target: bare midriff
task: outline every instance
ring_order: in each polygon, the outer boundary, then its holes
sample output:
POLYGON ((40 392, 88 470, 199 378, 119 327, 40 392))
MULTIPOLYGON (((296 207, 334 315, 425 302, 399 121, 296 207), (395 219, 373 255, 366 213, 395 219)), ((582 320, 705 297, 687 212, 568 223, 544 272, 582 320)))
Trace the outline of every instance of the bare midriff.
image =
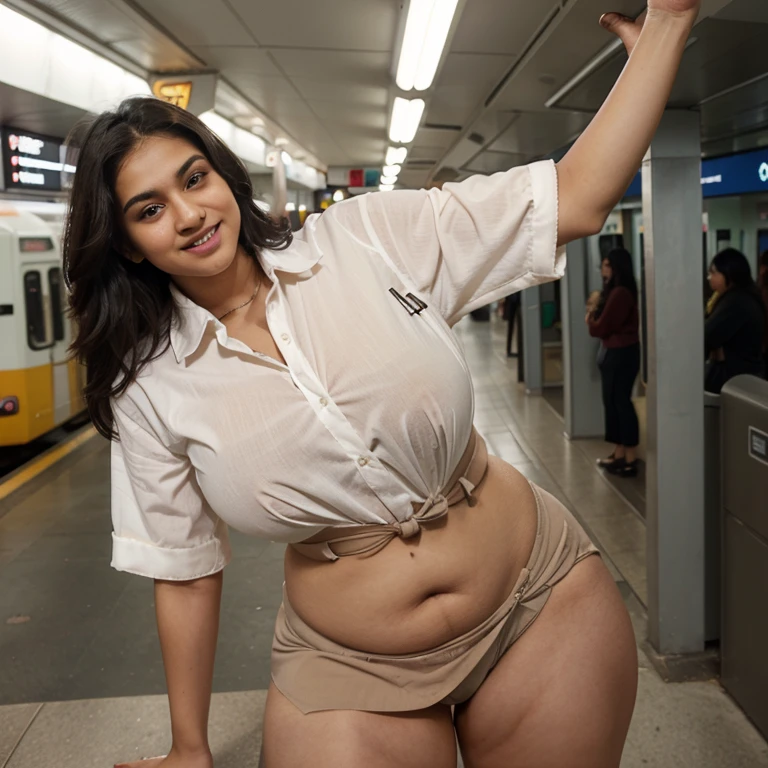
POLYGON ((418 653, 433 649, 470 631, 495 612, 509 596, 532 551, 537 525, 536 502, 527 480, 509 464, 495 457, 489 457, 488 472, 474 493, 478 503, 471 508, 466 501, 452 506, 442 520, 423 526, 420 534, 410 539, 397 538, 372 557, 351 556, 327 563, 308 559, 288 546, 285 561, 286 593, 295 611, 307 624, 327 638, 354 650, 387 655, 418 653))

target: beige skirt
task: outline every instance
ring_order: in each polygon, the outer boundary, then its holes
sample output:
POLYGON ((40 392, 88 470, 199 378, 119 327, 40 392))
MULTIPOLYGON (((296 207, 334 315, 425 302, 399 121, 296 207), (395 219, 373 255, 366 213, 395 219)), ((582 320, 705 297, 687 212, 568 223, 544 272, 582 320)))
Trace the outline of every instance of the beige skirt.
POLYGON ((582 559, 598 552, 572 514, 551 494, 531 484, 537 502, 538 528, 531 556, 508 599, 489 617, 473 630, 433 650, 416 654, 389 656, 366 653, 344 647, 320 635, 297 616, 284 593, 277 620, 272 651, 272 679, 277 688, 303 713, 331 710, 358 710, 376 712, 416 711, 436 704, 457 705, 471 698, 503 655, 534 621, 546 603, 552 588, 582 559))

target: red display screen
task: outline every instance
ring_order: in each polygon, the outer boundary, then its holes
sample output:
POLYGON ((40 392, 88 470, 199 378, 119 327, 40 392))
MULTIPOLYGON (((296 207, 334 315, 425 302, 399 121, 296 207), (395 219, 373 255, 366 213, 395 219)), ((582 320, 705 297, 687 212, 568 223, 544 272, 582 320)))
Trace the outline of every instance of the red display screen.
POLYGON ((50 238, 20 238, 20 249, 22 253, 39 252, 46 252, 54 249, 53 243, 50 238))

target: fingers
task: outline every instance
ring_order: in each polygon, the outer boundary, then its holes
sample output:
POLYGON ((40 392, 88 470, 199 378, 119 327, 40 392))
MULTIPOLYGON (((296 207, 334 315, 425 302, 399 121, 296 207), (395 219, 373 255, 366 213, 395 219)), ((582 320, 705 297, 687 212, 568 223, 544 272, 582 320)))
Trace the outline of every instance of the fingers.
POLYGON ((635 46, 640 35, 645 16, 645 14, 641 15, 636 21, 622 14, 611 12, 603 15, 599 20, 600 25, 608 31, 618 36, 624 44, 630 55, 635 46))

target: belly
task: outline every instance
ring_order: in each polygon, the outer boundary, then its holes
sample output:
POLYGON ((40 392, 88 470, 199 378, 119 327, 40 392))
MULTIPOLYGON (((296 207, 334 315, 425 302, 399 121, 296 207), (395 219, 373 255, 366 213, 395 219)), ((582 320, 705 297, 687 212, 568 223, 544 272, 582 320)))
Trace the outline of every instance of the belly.
POLYGON ((469 631, 486 619, 507 599, 530 555, 536 532, 536 502, 527 480, 514 467, 495 457, 490 457, 487 475, 475 492, 479 503, 471 508, 465 503, 454 505, 443 520, 425 527, 416 538, 393 540, 385 549, 372 557, 345 557, 335 562, 317 562, 304 557, 288 546, 285 561, 286 592, 295 611, 310 626, 328 638, 347 647, 371 653, 395 655, 428 651, 469 631))

